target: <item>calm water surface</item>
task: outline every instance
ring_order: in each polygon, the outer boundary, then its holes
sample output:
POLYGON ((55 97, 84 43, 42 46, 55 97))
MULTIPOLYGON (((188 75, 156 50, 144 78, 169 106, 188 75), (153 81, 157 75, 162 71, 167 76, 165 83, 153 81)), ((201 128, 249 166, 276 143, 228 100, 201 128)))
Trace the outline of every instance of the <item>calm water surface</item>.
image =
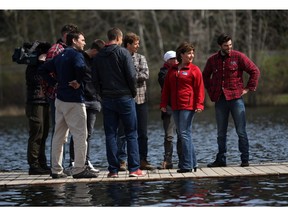
MULTIPOLYGON (((288 206, 288 176, 266 176, 262 177, 231 178, 182 180, 172 181, 140 182, 110 183, 76 184, 61 184, 42 186, 26 186, 0 187, 0 206, 288 206)), ((286 162, 288 158, 287 134, 288 128, 287 107, 271 107, 267 108, 247 108, 247 130, 250 141, 250 147, 251 163, 280 162, 286 162)), ((28 133, 26 117, 0 117, 0 170, 4 171, 19 170, 28 170, 26 159, 28 133)), ((193 123, 193 138, 200 167, 214 160, 217 151, 215 118, 213 109, 208 109, 196 116, 193 123)), ((158 110, 149 113, 149 161, 156 166, 160 164, 163 159, 163 131, 158 110)), ((93 144, 90 151, 92 163, 98 168, 106 171, 107 167, 105 149, 105 137, 103 131, 101 115, 99 116, 93 137, 93 144)), ((240 164, 240 157, 238 149, 238 142, 232 120, 229 122, 228 143, 227 164, 240 164)), ((50 157, 50 136, 47 142, 47 156, 50 157)), ((64 164, 68 166, 69 155, 67 151, 64 164)), ((175 168, 177 165, 177 159, 175 153, 174 158, 175 168)))

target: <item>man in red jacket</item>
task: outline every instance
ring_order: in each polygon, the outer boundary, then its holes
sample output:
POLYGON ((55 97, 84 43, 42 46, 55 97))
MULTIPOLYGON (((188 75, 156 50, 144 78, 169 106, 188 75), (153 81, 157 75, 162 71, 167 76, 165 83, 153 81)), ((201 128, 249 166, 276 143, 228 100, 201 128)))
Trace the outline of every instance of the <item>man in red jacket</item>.
POLYGON ((217 125, 217 133, 218 153, 214 162, 207 165, 209 167, 226 167, 226 153, 227 151, 226 142, 229 113, 231 113, 239 140, 239 150, 241 153, 241 166, 244 167, 249 166, 249 143, 246 131, 245 105, 242 96, 246 94, 250 91, 255 91, 258 84, 258 80, 260 75, 260 72, 256 65, 246 56, 242 53, 238 51, 232 50, 232 40, 230 36, 226 34, 221 34, 218 38, 217 42, 220 47, 220 50, 209 58, 203 71, 203 80, 211 101, 215 102, 215 109, 217 125), (243 77, 243 70, 249 74, 249 79, 247 84, 244 88, 243 77))

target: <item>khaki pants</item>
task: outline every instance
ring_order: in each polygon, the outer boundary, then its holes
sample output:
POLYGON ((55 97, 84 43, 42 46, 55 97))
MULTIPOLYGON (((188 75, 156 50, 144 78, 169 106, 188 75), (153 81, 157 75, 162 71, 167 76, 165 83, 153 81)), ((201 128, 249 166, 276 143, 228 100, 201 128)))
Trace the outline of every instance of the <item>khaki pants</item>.
POLYGON ((86 111, 85 104, 83 103, 64 102, 56 98, 55 105, 56 110, 55 117, 55 130, 52 141, 52 174, 59 174, 63 172, 62 162, 63 158, 63 146, 67 141, 69 130, 73 137, 74 143, 74 147, 75 161, 73 171, 73 175, 81 172, 85 169, 85 165, 87 146, 87 136, 86 111))

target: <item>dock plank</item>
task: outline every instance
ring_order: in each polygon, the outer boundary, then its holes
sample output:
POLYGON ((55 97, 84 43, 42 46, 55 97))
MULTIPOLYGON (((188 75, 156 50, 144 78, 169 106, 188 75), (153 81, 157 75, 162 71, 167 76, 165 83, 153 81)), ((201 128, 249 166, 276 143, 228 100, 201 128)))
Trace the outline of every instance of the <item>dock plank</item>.
POLYGON ((247 176, 282 175, 288 175, 288 162, 284 162, 280 163, 254 164, 247 167, 232 166, 224 167, 216 167, 212 168, 206 167, 198 167, 197 172, 181 173, 177 173, 176 169, 159 170, 145 171, 148 173, 143 177, 129 177, 129 171, 118 172, 119 178, 107 178, 108 171, 106 170, 100 172, 98 178, 75 179, 71 176, 63 179, 53 179, 48 175, 28 175, 28 171, 6 172, 0 172, 0 186, 28 185, 41 185, 60 184, 77 183, 82 182, 86 183, 101 182, 116 182, 139 181, 167 181, 183 179, 204 178, 226 178, 238 176, 247 176))

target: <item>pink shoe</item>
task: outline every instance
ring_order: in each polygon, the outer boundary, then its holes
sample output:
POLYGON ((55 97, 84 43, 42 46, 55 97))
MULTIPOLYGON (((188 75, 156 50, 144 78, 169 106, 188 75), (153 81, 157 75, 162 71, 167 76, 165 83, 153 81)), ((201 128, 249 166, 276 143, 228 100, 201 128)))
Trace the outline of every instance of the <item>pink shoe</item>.
POLYGON ((129 172, 129 177, 142 177, 146 175, 147 174, 143 171, 139 169, 133 172, 129 172))

